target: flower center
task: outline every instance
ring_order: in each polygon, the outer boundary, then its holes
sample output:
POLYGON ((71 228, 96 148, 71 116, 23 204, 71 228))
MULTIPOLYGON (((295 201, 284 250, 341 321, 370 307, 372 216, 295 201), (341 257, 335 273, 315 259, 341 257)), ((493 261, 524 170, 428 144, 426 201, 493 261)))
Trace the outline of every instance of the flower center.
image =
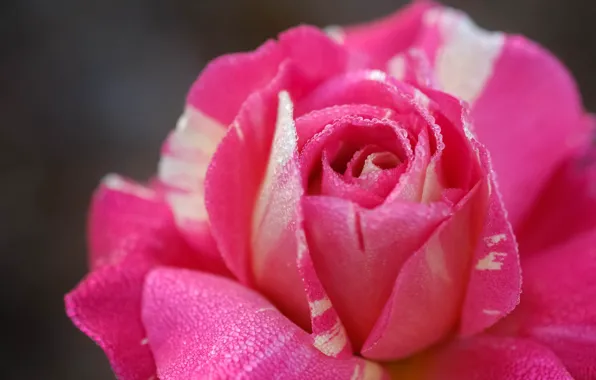
POLYGON ((401 126, 393 120, 345 116, 328 124, 305 144, 301 153, 309 195, 325 195, 348 199, 366 208, 373 208, 381 204, 398 182, 413 154, 411 144, 401 126))

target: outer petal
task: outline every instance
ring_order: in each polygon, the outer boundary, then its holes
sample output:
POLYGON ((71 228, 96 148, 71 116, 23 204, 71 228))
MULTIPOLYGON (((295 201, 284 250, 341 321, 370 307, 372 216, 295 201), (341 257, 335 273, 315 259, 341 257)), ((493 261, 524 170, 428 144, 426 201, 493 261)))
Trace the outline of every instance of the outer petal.
POLYGON ((460 326, 460 334, 469 335, 477 333, 492 325, 509 313, 518 305, 521 289, 521 274, 517 244, 497 187, 492 169, 488 152, 479 144, 477 148, 484 168, 488 174, 487 182, 488 200, 484 207, 486 211, 479 240, 476 243, 468 285, 466 297, 462 308, 460 326))
POLYGON ((583 113, 579 93, 571 76, 558 60, 539 46, 521 37, 486 32, 478 28, 464 15, 447 8, 432 10, 426 18, 428 22, 425 34, 417 44, 435 58, 434 65, 441 89, 471 103, 475 130, 481 142, 485 144, 491 153, 494 168, 499 178, 499 185, 512 225, 518 225, 558 164, 586 137, 586 123, 582 123, 583 113))
POLYGON ((297 231, 302 226, 297 222, 300 218, 300 200, 304 192, 301 181, 297 148, 297 138, 293 118, 293 105, 288 93, 282 90, 279 94, 278 111, 275 134, 267 169, 258 196, 252 218, 252 229, 251 233, 253 274, 257 287, 276 303, 283 305, 284 311, 289 311, 294 320, 304 326, 308 326, 308 318, 304 288, 296 265, 298 252, 297 231))
POLYGON ((534 255, 521 257, 524 271, 524 285, 520 305, 512 314, 495 327, 495 331, 509 335, 518 335, 531 338, 551 348, 567 367, 570 373, 578 380, 593 379, 596 374, 596 232, 592 230, 570 241, 534 255))
POLYGON ((186 109, 180 120, 176 129, 169 137, 163 149, 159 170, 159 179, 174 212, 179 227, 187 239, 197 249, 208 253, 212 256, 218 256, 217 247, 211 235, 204 200, 204 181, 208 165, 229 124, 236 118, 242 105, 251 94, 265 88, 277 74, 283 60, 291 59, 300 70, 304 72, 311 82, 319 80, 348 62, 349 58, 345 51, 313 28, 301 27, 281 34, 279 43, 270 40, 254 52, 232 54, 220 57, 209 64, 198 78, 189 93, 186 109), (313 49, 319 52, 314 60, 310 53, 313 49))
POLYGON ((367 24, 350 27, 343 29, 335 27, 330 28, 329 32, 335 39, 344 43, 346 47, 366 54, 369 58, 369 64, 371 68, 384 69, 386 64, 393 56, 406 50, 414 44, 423 27, 423 18, 426 12, 435 7, 431 1, 416 1, 411 5, 384 19, 367 24))
POLYGON ((580 121, 583 115, 579 93, 567 70, 553 57, 539 47, 520 37, 509 37, 506 41, 501 55, 494 68, 494 73, 481 95, 472 108, 472 116, 475 121, 475 129, 480 140, 484 142, 491 153, 495 170, 499 178, 499 184, 511 223, 515 226, 526 212, 551 174, 564 157, 577 147, 577 141, 586 137, 586 124, 580 121), (515 115, 515 117, 503 117, 506 115, 515 115))
POLYGON ((190 90, 185 111, 179 120, 176 129, 171 133, 163 147, 158 174, 159 181, 176 217, 176 221, 180 229, 187 239, 195 248, 208 253, 212 256, 218 256, 217 248, 210 232, 204 198, 204 181, 208 165, 229 124, 236 117, 241 105, 251 93, 267 85, 276 74, 282 58, 282 51, 274 41, 269 41, 254 52, 230 54, 218 58, 208 64, 190 90))
POLYGON ((198 253, 190 249, 178 232, 168 206, 152 190, 130 183, 119 177, 109 176, 95 194, 90 217, 90 246, 92 265, 95 269, 77 288, 67 295, 65 300, 68 315, 78 327, 104 349, 118 378, 146 380, 155 374, 155 367, 151 353, 145 341, 145 333, 140 319, 142 286, 146 272, 154 265, 162 264, 193 268, 215 268, 212 262, 204 261, 198 253))
POLYGON ((141 296, 144 277, 143 270, 129 270, 116 266, 106 266, 87 276, 65 299, 67 313, 75 325, 103 349, 110 362, 115 375, 120 379, 127 380, 147 380, 156 374, 155 364, 150 350, 146 343, 146 334, 140 318, 141 306, 141 296))
POLYGON ((410 49, 402 53, 395 55, 389 62, 388 60, 386 69, 389 74, 400 80, 416 84, 419 86, 430 87, 435 88, 440 86, 437 82, 437 75, 430 63, 427 53, 419 48, 410 48, 410 49))
POLYGON ((267 167, 268 158, 274 134, 278 99, 278 93, 286 87, 290 68, 286 65, 281 74, 264 90, 254 94, 248 99, 233 125, 228 131, 214 156, 207 173, 206 184, 206 205, 214 236, 230 269, 240 281, 247 284, 253 282, 250 264, 251 255, 250 251, 251 227, 254 203, 267 167))
POLYGON ((320 282, 311 259, 303 229, 301 200, 304 194, 297 148, 297 135, 293 118, 293 105, 287 92, 282 90, 279 94, 278 112, 275 135, 267 169, 253 215, 252 241, 253 245, 253 271, 256 283, 269 297, 292 312, 294 321, 306 326, 308 322, 304 320, 306 316, 301 309, 304 299, 308 300, 312 333, 315 347, 328 356, 343 358, 352 356, 352 349, 345 330, 336 312, 320 282))
POLYGON ((148 332, 149 344, 155 356, 160 379, 230 378, 255 379, 273 378, 296 379, 380 379, 384 375, 380 367, 358 358, 342 360, 327 357, 314 348, 308 335, 283 316, 263 297, 231 281, 218 277, 190 271, 167 269, 158 269, 151 273, 146 282, 143 301, 143 320, 148 332))
POLYGON ((208 65, 203 71, 191 89, 188 98, 188 104, 209 117, 226 126, 230 125, 236 118, 242 105, 251 94, 266 87, 278 73, 281 63, 285 60, 291 59, 312 85, 342 69, 352 69, 361 65, 358 58, 321 33, 316 27, 300 26, 280 34, 278 42, 268 41, 253 52, 232 54, 219 57, 208 65))
POLYGON ((284 113, 286 105, 278 100, 279 93, 286 90, 291 100, 299 98, 326 77, 346 70, 350 63, 347 53, 337 44, 313 28, 300 27, 281 34, 279 43, 287 58, 274 79, 263 89, 252 94, 245 103, 214 156, 207 174, 206 191, 206 203, 214 236, 230 269, 245 284, 255 285, 273 299, 283 311, 307 322, 308 308, 304 295, 304 289, 296 268, 297 248, 293 234, 295 230, 295 219, 293 205, 284 203, 296 197, 301 191, 293 181, 293 174, 297 169, 286 165, 294 165, 289 159, 294 153, 296 136, 293 130, 292 116, 284 113), (280 121, 280 132, 276 135, 276 123, 279 103, 285 121, 280 121), (283 271, 273 269, 282 267, 283 271))
POLYGON ((545 347, 526 339, 501 338, 481 335, 470 339, 455 341, 421 356, 390 367, 390 374, 396 378, 413 378, 423 380, 559 380, 571 380, 572 378, 555 355, 545 347))
POLYGON ((516 234, 520 243, 520 251, 525 254, 532 252, 536 252, 566 241, 583 232, 596 228, 596 149, 591 143, 589 148, 569 158, 562 164, 550 180, 547 186, 534 205, 530 214, 519 229, 516 234))
POLYGON ((491 156, 484 146, 478 142, 471 132, 467 108, 456 99, 444 93, 432 90, 424 90, 430 99, 437 104, 439 111, 455 125, 460 127, 469 139, 485 174, 486 179, 483 185, 487 187, 488 199, 481 207, 485 215, 479 222, 481 227, 480 238, 475 243, 475 250, 472 259, 471 272, 469 276, 466 297, 462 307, 460 326, 460 333, 465 335, 477 333, 490 326, 513 310, 519 302, 519 298, 521 287, 521 275, 517 243, 500 196, 500 181, 497 185, 491 162, 491 156))
POLYGON ((224 275, 230 275, 220 257, 214 257, 192 250, 180 235, 171 212, 164 200, 156 191, 134 183, 116 175, 109 175, 104 180, 94 195, 89 216, 89 249, 92 269, 110 265, 119 265, 136 268, 157 263, 176 262, 183 258, 183 262, 194 267, 199 264, 203 270, 224 275))
MULTIPOLYGON (((279 92, 288 88, 289 79, 295 74, 293 65, 285 65, 278 76, 264 91, 255 94, 248 100, 234 125, 227 134, 215 155, 208 173, 206 185, 206 198, 212 229, 223 256, 231 270, 242 283, 258 287, 266 294, 274 298, 274 302, 286 313, 293 316, 305 328, 308 324, 308 307, 304 293, 304 289, 296 268, 297 246, 295 239, 296 219, 296 208, 293 203, 276 208, 270 207, 270 213, 266 213, 268 202, 278 203, 291 200, 302 189, 293 187, 291 161, 282 160, 282 165, 276 168, 274 159, 272 169, 268 168, 275 131, 279 92), (283 274, 282 283, 276 284, 268 281, 268 275, 274 279, 283 274), (269 230, 260 226, 271 227, 271 222, 275 228, 269 230), (284 179, 275 175, 285 172, 284 179)), ((293 153, 291 146, 287 149, 288 142, 281 131, 284 144, 278 154, 293 153)), ((279 127, 285 126, 284 121, 279 127)))
POLYGON ((253 52, 230 54, 219 57, 207 65, 193 85, 188 95, 187 103, 200 112, 212 118, 226 127, 236 118, 241 106, 252 93, 266 86, 277 74, 280 65, 283 59, 283 52, 275 41, 268 41, 253 52))
POLYGON ((171 133, 163 147, 158 172, 158 185, 172 209, 178 227, 189 243, 196 249, 215 259, 220 257, 214 240, 210 232, 207 214, 204 203, 204 181, 208 165, 214 152, 225 133, 226 127, 190 105, 187 105, 186 110, 179 120, 176 129, 171 133))

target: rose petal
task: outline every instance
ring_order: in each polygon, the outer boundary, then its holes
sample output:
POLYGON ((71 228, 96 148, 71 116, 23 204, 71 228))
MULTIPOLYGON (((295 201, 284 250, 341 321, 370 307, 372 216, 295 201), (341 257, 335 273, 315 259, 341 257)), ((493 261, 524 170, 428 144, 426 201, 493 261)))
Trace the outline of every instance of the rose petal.
POLYGON ((292 99, 298 98, 309 89, 324 79, 326 75, 337 74, 347 68, 349 58, 345 50, 314 28, 310 27, 300 27, 284 32, 280 37, 279 45, 286 63, 277 68, 276 74, 261 90, 253 92, 238 112, 236 118, 214 157, 211 167, 208 171, 206 188, 207 208, 215 236, 234 272, 243 282, 249 280, 247 264, 250 255, 245 254, 248 241, 253 202, 265 172, 274 133, 277 108, 277 96, 280 91, 287 90, 292 99), (236 176, 229 176, 229 168, 238 166, 236 176), (224 189, 234 190, 235 196, 229 196, 224 189), (213 200, 209 201, 209 189, 214 189, 211 193, 213 200), (241 192, 235 190, 242 187, 246 188, 241 192), (306 59, 316 57, 321 59, 306 59))
POLYGON ((176 128, 169 136, 162 149, 162 156, 159 164, 158 175, 158 186, 163 192, 175 216, 176 223, 187 240, 194 248, 212 257, 220 257, 215 243, 209 229, 208 218, 204 203, 204 182, 207 168, 213 154, 224 135, 226 130, 224 125, 207 116, 188 104, 185 111, 180 118, 176 128))
POLYGON ((190 91, 186 110, 179 122, 177 128, 170 136, 164 147, 159 170, 159 178, 165 189, 167 197, 176 216, 177 223, 191 244, 201 251, 210 251, 213 256, 218 254, 209 230, 204 202, 204 180, 209 163, 228 126, 236 116, 241 106, 251 94, 267 86, 277 74, 281 63, 285 59, 290 59, 315 82, 326 75, 325 70, 332 72, 344 67, 348 60, 347 53, 316 29, 308 27, 300 27, 281 34, 279 44, 270 40, 254 52, 226 55, 215 60, 206 67, 190 91), (313 44, 317 44, 316 50, 326 53, 317 55, 321 60, 307 59, 307 55, 313 50, 313 44))
MULTIPOLYGON (((426 235, 422 241, 425 245, 421 248, 410 247, 405 262, 390 285, 391 294, 364 345, 361 352, 364 357, 377 360, 394 360, 403 358, 422 350, 446 337, 454 328, 460 316, 460 308, 463 301, 470 258, 473 251, 473 243, 478 234, 476 223, 478 210, 482 209, 485 198, 480 184, 462 199, 452 210, 447 206, 447 210, 453 213, 452 217, 441 224, 431 236, 426 235)), ((405 221, 410 222, 411 214, 403 210, 404 214, 408 216, 405 221)))
POLYGON ((118 265, 134 267, 144 266, 147 264, 174 262, 184 257, 184 265, 200 265, 203 270, 224 275, 230 275, 221 258, 192 250, 180 235, 169 207, 156 191, 134 183, 116 175, 109 175, 104 179, 94 195, 90 209, 89 222, 89 249, 92 270, 107 265, 118 265))
POLYGON ((292 191, 298 191, 291 182, 293 169, 283 166, 292 163, 287 161, 287 154, 293 153, 292 136, 282 133, 274 144, 279 93, 285 90, 291 99, 299 98, 313 86, 318 84, 328 75, 335 75, 348 67, 349 59, 347 52, 319 31, 310 27, 299 27, 281 34, 279 44, 287 58, 280 68, 277 75, 265 88, 252 94, 243 106, 214 156, 207 174, 206 189, 206 202, 213 234, 230 269, 244 284, 256 285, 276 302, 283 311, 295 317, 300 321, 308 321, 308 307, 303 296, 303 286, 297 274, 296 261, 297 250, 292 231, 292 206, 284 203, 290 198, 300 198, 292 191), (282 265, 283 271, 271 270, 282 265), (278 171, 287 171, 286 175, 279 175, 278 171), (230 168, 234 168, 234 174, 230 176, 230 168), (277 162, 277 158, 283 158, 281 163, 277 162), (307 59, 314 56, 321 59, 307 59))
POLYGON ((402 168, 394 168, 386 170, 379 170, 375 172, 369 173, 361 178, 355 178, 352 182, 348 182, 333 169, 324 155, 322 166, 321 194, 332 196, 352 201, 366 208, 372 208, 381 204, 397 183, 405 168, 404 164, 402 168))
POLYGON ((87 276, 74 290, 65 297, 66 310, 69 317, 78 328, 96 342, 104 351, 117 378, 125 380, 148 379, 157 374, 152 354, 146 343, 146 334, 140 317, 142 288, 146 269, 137 269, 123 268, 119 266, 105 266, 87 276))
POLYGON ((501 338, 485 335, 481 335, 468 339, 455 341, 421 356, 390 367, 389 371, 394 378, 414 378, 424 380, 460 380, 464 379, 487 380, 572 380, 571 376, 555 355, 545 347, 526 339, 501 338))
POLYGON ((213 119, 226 127, 232 123, 239 111, 241 106, 252 93, 268 85, 271 80, 276 76, 280 65, 283 59, 283 52, 275 41, 267 41, 255 51, 246 53, 239 53, 224 55, 210 62, 201 73, 188 94, 187 103, 195 109, 213 119))
POLYGON ((576 148, 578 141, 585 137, 587 131, 586 124, 579 122, 583 114, 579 93, 568 71, 551 55, 537 46, 520 37, 510 37, 506 41, 500 57, 494 68, 494 72, 483 93, 472 108, 472 114, 479 139, 485 143, 491 154, 494 167, 499 179, 499 185, 512 225, 518 223, 555 168, 568 153, 576 148), (506 115, 517 115, 512 118, 506 115))
MULTIPOLYGON (((420 200, 424 194, 426 201, 436 200, 440 195, 439 177, 432 176, 437 164, 442 138, 440 130, 428 109, 429 99, 420 91, 410 85, 400 82, 380 71, 357 71, 344 75, 336 76, 319 87, 297 104, 297 114, 306 114, 298 118, 299 131, 302 131, 302 118, 309 120, 305 123, 310 133, 315 131, 310 122, 314 120, 323 119, 327 112, 316 113, 309 110, 319 108, 336 110, 338 105, 370 103, 375 105, 377 111, 386 108, 394 110, 383 118, 381 123, 377 123, 375 119, 370 120, 360 117, 344 117, 337 120, 331 120, 330 124, 323 126, 319 134, 312 137, 308 142, 317 142, 320 136, 337 138, 339 136, 324 136, 332 131, 333 127, 342 127, 342 121, 349 120, 348 130, 355 129, 350 125, 359 124, 385 124, 389 126, 398 123, 394 128, 396 137, 404 137, 402 132, 405 128, 409 136, 417 137, 416 152, 414 159, 410 159, 405 175, 401 176, 400 183, 387 198, 391 200, 395 199, 420 200), (431 175, 427 175, 426 168, 431 160, 431 175), (429 178, 427 189, 422 188, 425 180, 429 178), (431 147, 437 147, 435 154, 431 157, 431 147), (387 116, 397 120, 386 120, 387 116), (309 117, 316 114, 321 117, 309 117), (402 129, 399 125, 408 126, 402 129), (438 186, 430 186, 431 182, 438 186), (428 190, 425 195, 422 190, 428 190)), ((321 149, 314 149, 315 155, 305 143, 302 150, 303 162, 303 174, 309 172, 321 149)), ((408 143, 404 144, 405 156, 412 158, 410 142, 405 138, 408 143)), ((386 142, 375 137, 370 143, 385 144, 386 142)), ((367 136, 373 133, 379 134, 381 128, 373 128, 367 136)), ((465 166, 461 171, 466 175, 470 172, 465 166)), ((353 131, 347 136, 356 135, 353 131)), ((386 150, 393 151, 388 146, 386 150)))
MULTIPOLYGON (((490 326, 513 310, 519 302, 521 279, 519 256, 516 240, 503 205, 492 168, 491 157, 485 147, 477 141, 472 132, 467 107, 461 101, 446 93, 429 89, 422 89, 439 111, 441 116, 435 115, 438 119, 443 118, 449 120, 453 126, 464 134, 471 144, 484 176, 482 192, 488 193, 488 198, 475 215, 484 215, 477 223, 481 230, 479 237, 475 244, 475 248, 466 298, 462 308, 460 331, 463 335, 474 334, 490 326)), ((452 157, 452 164, 458 160, 452 157)))
POLYGON ((521 37, 487 32, 475 26, 467 16, 447 8, 431 10, 427 17, 426 39, 422 37, 419 43, 423 50, 436 52, 434 64, 440 88, 471 103, 475 130, 481 142, 485 144, 491 153, 494 169, 498 175, 500 188, 512 225, 517 226, 555 168, 577 145, 586 135, 586 124, 581 122, 583 114, 579 93, 573 80, 568 72, 558 60, 539 46, 521 37))
POLYGON ((361 117, 364 119, 386 119, 395 121, 396 112, 388 108, 378 107, 366 104, 343 104, 315 110, 301 116, 296 119, 296 128, 298 136, 298 147, 300 151, 311 138, 323 130, 326 126, 347 115, 355 117, 361 117))
POLYGON ((308 79, 309 85, 315 85, 324 78, 358 64, 349 52, 329 38, 316 28, 308 26, 300 26, 287 30, 279 35, 279 41, 268 41, 253 52, 229 54, 219 57, 207 65, 189 92, 187 103, 202 113, 227 126, 234 121, 242 105, 251 94, 266 87, 278 73, 279 67, 284 60, 291 60, 308 79))
POLYGON ((495 327, 495 331, 509 335, 517 335, 531 338, 549 347, 556 353, 576 379, 592 379, 596 374, 596 301, 596 245, 596 231, 591 230, 565 243, 536 254, 522 257, 524 276, 523 291, 520 304, 512 314, 495 327))
POLYGON ((394 280, 402 264, 411 252, 419 248, 441 221, 448 216, 449 210, 445 205, 436 205, 426 206, 413 203, 393 202, 368 211, 349 201, 332 197, 308 196, 303 199, 305 219, 305 227, 313 261, 320 279, 357 349, 361 346, 375 322, 390 294, 394 280))
POLYGON ((521 274, 518 250, 516 240, 503 205, 490 163, 490 158, 485 148, 478 143, 477 147, 482 165, 488 177, 486 182, 488 194, 488 200, 483 206, 485 214, 479 239, 476 241, 474 254, 472 258, 472 266, 468 281, 466 298, 462 307, 460 326, 460 333, 464 335, 473 335, 492 325, 509 313, 518 305, 521 288, 521 274))
POLYGON ((148 332, 149 345, 155 356, 159 379, 222 378, 243 378, 258 379, 275 377, 287 379, 336 379, 361 378, 380 379, 383 375, 382 368, 359 358, 343 360, 329 358, 315 349, 309 336, 283 316, 263 297, 229 280, 197 272, 168 269, 157 269, 151 273, 146 281, 143 300, 143 320, 148 332))
MULTIPOLYGON (((263 187, 267 171, 277 175, 275 166, 267 170, 274 137, 278 104, 278 94, 285 89, 295 89, 289 83, 296 73, 293 65, 285 64, 279 74, 265 90, 252 95, 246 103, 215 154, 207 174, 206 189, 206 202, 213 234, 229 268, 242 283, 253 286, 259 285, 260 290, 274 297, 278 307, 295 318, 305 329, 308 324, 308 307, 304 294, 303 286, 296 267, 297 245, 292 231, 295 206, 290 205, 273 210, 270 215, 264 212, 273 192, 271 186, 282 186, 279 180, 285 180, 289 190, 282 194, 275 194, 276 202, 280 200, 278 195, 295 196, 297 190, 292 184, 292 170, 281 167, 286 173, 285 177, 268 177, 267 185, 263 187), (285 223, 270 231, 263 230, 263 236, 254 235, 262 224, 268 225, 276 221, 285 223), (276 286, 266 279, 284 274, 283 282, 276 286), (269 265, 273 266, 287 264, 282 271, 264 271, 269 265), (229 168, 235 169, 232 176, 229 168)), ((287 146, 279 146, 273 153, 283 155, 287 150, 287 146)), ((282 144, 287 143, 285 133, 278 134, 282 144)))
POLYGON ((360 145, 370 143, 377 143, 380 148, 400 156, 412 157, 410 144, 399 125, 395 122, 385 119, 368 119, 346 115, 326 125, 324 129, 311 138, 303 148, 300 156, 303 180, 306 185, 313 186, 313 179, 320 182, 321 192, 323 194, 329 194, 356 201, 367 207, 373 207, 379 204, 387 193, 391 191, 398 179, 397 171, 386 171, 386 178, 374 185, 386 187, 385 195, 382 193, 383 189, 379 188, 377 192, 361 188, 357 183, 347 183, 330 167, 329 158, 334 159, 336 154, 331 152, 331 147, 342 146, 348 150, 357 149, 360 145), (321 173, 320 181, 315 175, 321 173))
POLYGON ((353 353, 351 344, 348 338, 345 328, 342 323, 317 274, 311 257, 303 227, 303 222, 297 234, 297 240, 299 245, 297 265, 304 284, 309 305, 314 346, 326 355, 339 358, 351 357, 353 353))
POLYGON ((472 105, 481 93, 493 73, 494 66, 502 51, 505 39, 504 34, 499 32, 488 32, 478 27, 466 14, 447 7, 436 7, 426 11, 424 15, 424 25, 413 48, 425 53, 426 58, 430 59, 436 79, 437 88, 460 98, 472 105))
POLYGON ((358 25, 343 29, 334 27, 331 34, 348 48, 366 54, 370 59, 369 64, 371 68, 380 69, 385 69, 386 64, 393 56, 406 50, 414 44, 423 26, 423 18, 425 13, 436 6, 432 2, 426 1, 416 1, 411 5, 386 18, 366 24, 358 25))
POLYGON ((297 137, 293 119, 293 104, 287 91, 280 91, 279 96, 276 129, 266 172, 258 194, 252 218, 251 242, 252 246, 252 271, 256 286, 270 299, 302 326, 308 327, 308 315, 304 288, 296 265, 298 248, 296 237, 300 210, 299 203, 304 191, 302 186, 297 149, 297 137))
POLYGON ((130 247, 134 247, 134 244, 145 244, 136 230, 143 230, 146 225, 145 219, 140 215, 154 216, 158 226, 164 216, 169 217, 170 213, 160 199, 157 192, 128 180, 118 175, 110 174, 105 177, 93 196, 89 212, 88 229, 89 261, 92 270, 108 265, 118 264, 131 253, 130 247), (134 238, 130 240, 125 237, 131 234, 134 238), (130 220, 136 223, 126 222, 130 220))
MULTIPOLYGON (((316 27, 303 25, 288 30, 280 34, 279 39, 279 43, 284 52, 285 58, 291 60, 301 73, 303 79, 309 85, 303 86, 310 91, 323 81, 331 77, 343 72, 355 70, 363 68, 360 57, 351 53, 341 45, 331 39, 316 27)), ((297 98, 306 93, 306 92, 291 94, 297 98)))
POLYGON ((424 50, 417 48, 410 48, 404 52, 397 54, 387 62, 386 72, 397 79, 412 83, 418 86, 435 88, 439 87, 437 78, 428 56, 424 50))
POLYGON ((308 94, 296 104, 296 116, 299 117, 315 110, 320 110, 330 107, 349 104, 354 105, 368 104, 380 109, 385 108, 399 111, 406 115, 412 108, 411 99, 415 89, 407 84, 397 81, 382 71, 374 70, 361 70, 335 76, 328 80, 308 94))
POLYGON ((531 212, 517 232, 521 253, 526 254, 544 249, 564 242, 583 232, 596 228, 596 150, 591 143, 588 149, 581 151, 565 160, 555 173, 533 207, 531 212))
POLYGON ((140 318, 142 288, 145 275, 151 267, 161 264, 201 269, 212 269, 227 273, 221 261, 211 262, 190 248, 178 232, 169 208, 154 191, 113 175, 106 178, 94 196, 90 217, 90 250, 92 265, 95 270, 65 297, 67 313, 77 327, 92 338, 105 352, 116 375, 122 379, 148 379, 155 374, 155 364, 145 339, 146 335, 140 318))

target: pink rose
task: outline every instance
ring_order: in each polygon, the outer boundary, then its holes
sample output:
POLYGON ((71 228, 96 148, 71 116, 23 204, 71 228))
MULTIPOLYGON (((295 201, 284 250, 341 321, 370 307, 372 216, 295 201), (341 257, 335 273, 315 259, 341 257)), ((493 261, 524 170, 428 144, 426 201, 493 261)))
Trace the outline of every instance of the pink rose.
POLYGON ((90 221, 91 274, 66 298, 67 312, 77 326, 102 346, 120 379, 278 378, 283 379, 380 379, 385 378, 452 379, 592 379, 596 374, 596 172, 589 136, 595 124, 584 112, 573 80, 562 65, 546 51, 522 37, 484 31, 459 12, 421 0, 389 18, 368 25, 324 31, 305 26, 290 29, 253 52, 222 56, 207 66, 190 91, 184 113, 164 145, 156 181, 146 187, 113 175, 105 179, 93 199, 90 221))

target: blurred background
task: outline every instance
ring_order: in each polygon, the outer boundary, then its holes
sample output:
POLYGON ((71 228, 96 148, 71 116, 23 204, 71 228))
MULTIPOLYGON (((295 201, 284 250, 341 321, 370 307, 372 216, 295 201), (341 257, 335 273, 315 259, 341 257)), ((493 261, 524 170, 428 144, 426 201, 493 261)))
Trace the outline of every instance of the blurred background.
MULTIPOLYGON (((268 38, 294 24, 307 23, 321 26, 359 22, 383 16, 406 2, 395 0, 108 0, 98 1, 54 0, 4 0, 0 6, 0 302, 2 312, 0 366, 3 379, 109 379, 114 378, 101 351, 64 316, 62 297, 86 274, 85 225, 87 203, 94 188, 105 173, 118 172, 142 181, 155 171, 160 144, 181 112, 186 91, 207 61, 226 52, 252 49, 268 38)), ((596 112, 596 3, 590 0, 444 0, 448 4, 466 10, 483 27, 524 34, 548 47, 566 63, 577 79, 588 109, 596 112)))

